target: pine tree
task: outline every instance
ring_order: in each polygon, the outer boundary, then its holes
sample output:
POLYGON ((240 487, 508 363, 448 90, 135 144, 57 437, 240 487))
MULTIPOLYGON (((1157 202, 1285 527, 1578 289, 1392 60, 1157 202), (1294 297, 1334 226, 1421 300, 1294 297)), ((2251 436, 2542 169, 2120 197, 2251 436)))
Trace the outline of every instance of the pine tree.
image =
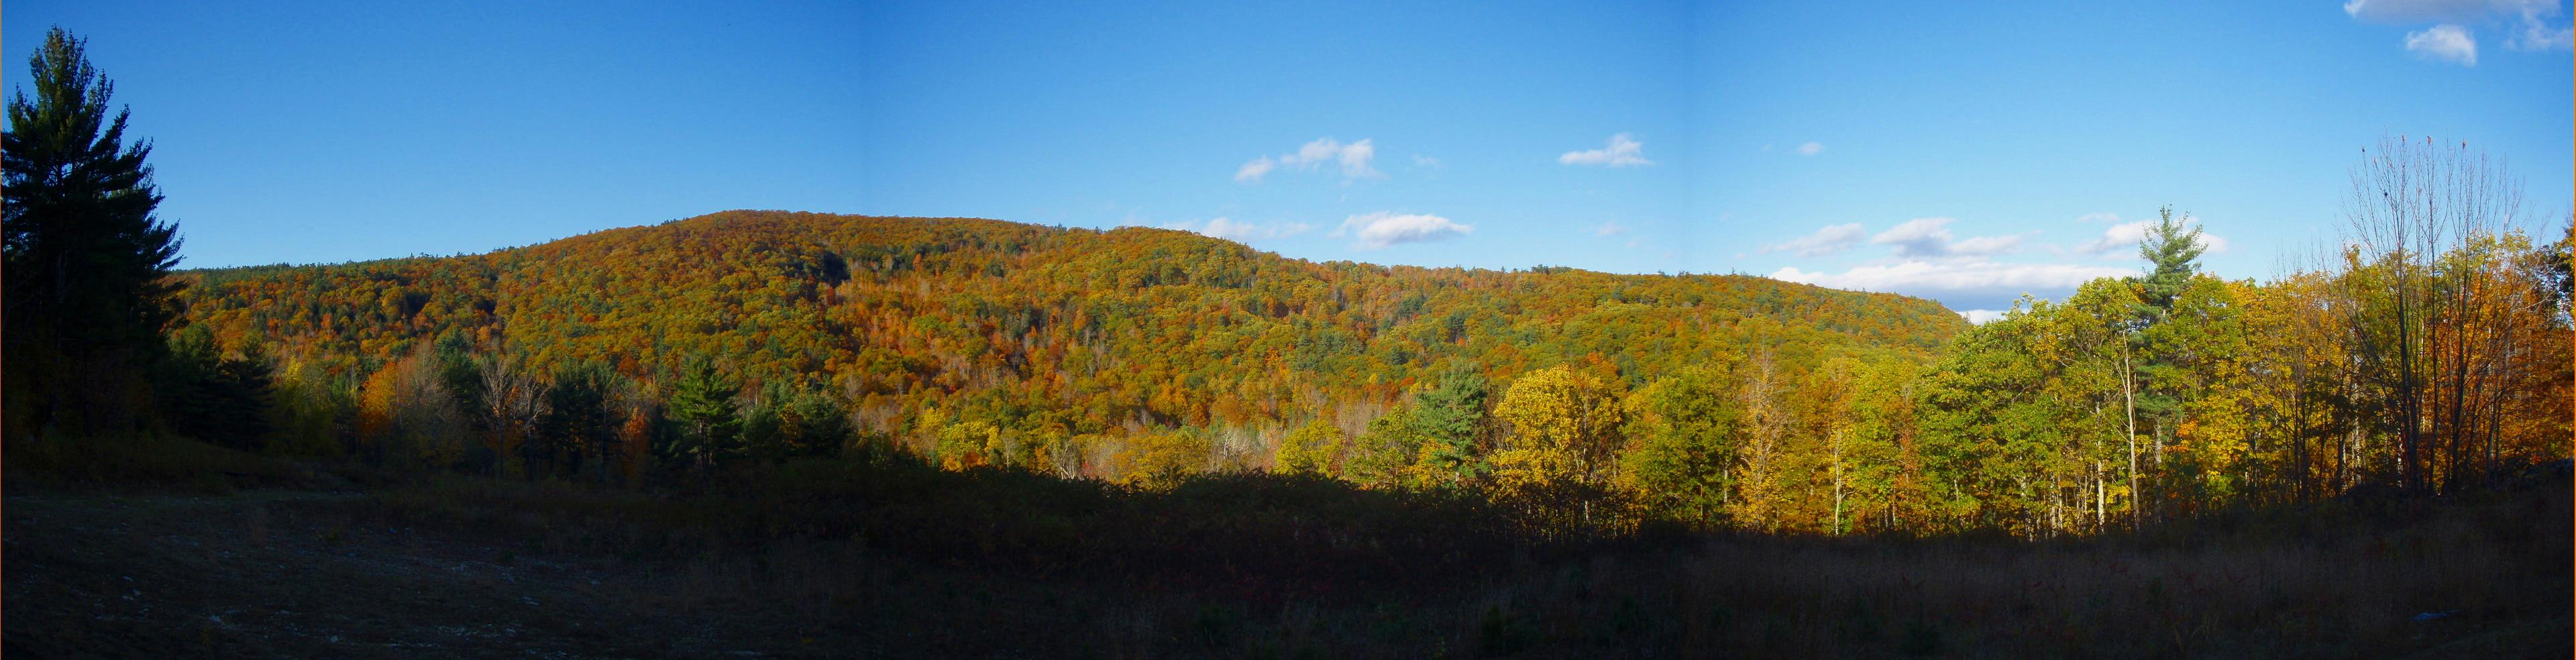
POLYGON ((1419 463, 1439 468, 1443 479, 1460 482, 1471 481, 1491 470, 1491 465, 1485 460, 1482 433, 1486 416, 1485 404, 1491 393, 1491 382, 1469 364, 1455 363, 1436 386, 1417 395, 1411 421, 1423 442, 1419 463))
POLYGON ((177 318, 171 299, 178 287, 165 278, 179 259, 175 224, 158 221, 153 211, 161 200, 146 162, 149 142, 125 143, 128 109, 108 115, 112 84, 85 59, 85 42, 56 27, 30 60, 34 97, 15 91, 8 106, 9 129, 0 139, 0 188, 5 190, 5 313, 7 419, 10 438, 53 425, 66 432, 123 435, 150 425, 150 389, 143 374, 167 352, 159 333, 177 318))
POLYGON ((2197 270, 2196 260, 2205 252, 2201 228, 2175 218, 2172 207, 2159 208, 2160 218, 2156 225, 2149 227, 2140 244, 2140 256, 2150 262, 2152 267, 2147 275, 2137 281, 2145 309, 2152 309, 2155 318, 2160 319, 2164 311, 2171 307, 2173 299, 2188 287, 2197 270))
POLYGON ((608 451, 615 432, 608 397, 615 374, 605 366, 594 362, 580 362, 557 370, 544 392, 545 406, 536 437, 524 447, 528 454, 527 463, 532 474, 542 471, 568 475, 580 472, 584 457, 596 456, 601 466, 609 463, 608 451))
POLYGON ((2159 208, 2160 218, 2140 241, 2140 256, 2152 265, 2145 276, 2129 278, 2139 297, 2127 342, 2136 356, 2133 372, 2138 385, 2133 406, 2148 422, 2153 448, 2149 455, 2156 469, 2162 469, 2167 441, 2171 436, 2183 403, 2177 396, 2178 382, 2186 376, 2172 356, 2151 350, 2151 338, 2155 327, 2170 318, 2176 297, 2188 288, 2198 272, 2196 260, 2205 251, 2200 228, 2176 218, 2170 206, 2159 208))
POLYGON ((699 356, 685 361, 679 382, 668 402, 670 416, 683 426, 668 453, 670 457, 703 470, 730 459, 740 452, 739 444, 742 420, 735 400, 741 385, 719 371, 711 358, 699 356))

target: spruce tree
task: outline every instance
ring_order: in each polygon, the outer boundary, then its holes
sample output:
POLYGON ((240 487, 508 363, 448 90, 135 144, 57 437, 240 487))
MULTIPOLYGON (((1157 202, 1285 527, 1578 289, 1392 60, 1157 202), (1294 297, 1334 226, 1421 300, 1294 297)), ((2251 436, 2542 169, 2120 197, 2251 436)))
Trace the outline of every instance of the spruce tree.
POLYGON ((160 333, 178 318, 171 298, 179 286, 166 277, 179 258, 175 225, 158 220, 153 212, 161 200, 145 160, 152 146, 146 141, 125 142, 128 109, 109 114, 113 85, 85 57, 85 42, 56 26, 30 60, 33 95, 15 89, 7 109, 9 128, 0 138, 0 190, 5 190, 5 295, 6 387, 10 438, 47 427, 79 435, 127 435, 149 426, 153 419, 147 372, 167 352, 160 333))
POLYGON ((741 384, 720 372, 711 358, 700 356, 685 361, 677 386, 668 402, 671 417, 683 426, 669 453, 675 459, 688 463, 702 470, 731 459, 740 452, 741 415, 736 400, 741 384))

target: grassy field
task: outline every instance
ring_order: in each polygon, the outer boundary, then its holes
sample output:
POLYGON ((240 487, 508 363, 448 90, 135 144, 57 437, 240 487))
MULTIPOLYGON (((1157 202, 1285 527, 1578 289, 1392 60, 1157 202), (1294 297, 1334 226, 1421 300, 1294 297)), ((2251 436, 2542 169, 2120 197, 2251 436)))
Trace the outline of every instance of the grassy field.
POLYGON ((148 470, 140 481, 12 473, 5 503, 5 651, 19 656, 357 656, 1650 657, 2565 657, 2571 638, 2569 483, 2562 476, 2525 480, 2519 489, 2436 500, 2339 501, 2299 508, 2231 512, 2117 537, 2037 541, 1996 538, 1796 538, 1661 531, 1532 536, 1504 510, 1461 497, 1357 491, 1331 480, 1219 474, 1143 491, 1001 471, 943 472, 894 456, 871 460, 795 463, 681 490, 641 493, 571 484, 400 475, 251 461, 203 478, 148 470))

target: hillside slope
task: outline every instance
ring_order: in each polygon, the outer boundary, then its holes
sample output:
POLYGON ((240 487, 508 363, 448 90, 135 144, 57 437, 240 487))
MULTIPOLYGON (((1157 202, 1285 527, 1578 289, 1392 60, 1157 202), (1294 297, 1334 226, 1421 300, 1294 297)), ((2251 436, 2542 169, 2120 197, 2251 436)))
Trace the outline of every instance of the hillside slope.
POLYGON ((782 390, 827 392, 864 429, 900 434, 923 411, 987 421, 1006 433, 1118 435, 1159 428, 1276 429, 1325 415, 1352 433, 1415 383, 1460 361, 1498 380, 1554 364, 1587 363, 1636 385, 1685 365, 1760 357, 1793 376, 1832 359, 1925 358, 1968 324, 1934 302, 1895 295, 1849 292, 1738 275, 1620 275, 1552 268, 1508 272, 1302 261, 1184 232, 1139 228, 1096 231, 973 219, 891 218, 735 210, 651 226, 617 229, 482 255, 192 271, 186 315, 233 349, 259 344, 295 377, 350 386, 441 339, 515 357, 532 374, 580 361, 602 362, 649 391, 665 387, 690 355, 713 355, 755 395, 782 390))

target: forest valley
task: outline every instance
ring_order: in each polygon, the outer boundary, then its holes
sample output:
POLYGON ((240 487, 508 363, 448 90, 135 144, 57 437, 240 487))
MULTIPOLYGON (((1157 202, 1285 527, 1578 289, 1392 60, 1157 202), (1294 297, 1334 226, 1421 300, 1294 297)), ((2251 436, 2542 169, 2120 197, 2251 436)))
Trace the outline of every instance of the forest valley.
MULTIPOLYGON (((1374 489, 1466 489, 1523 505, 1532 526, 1630 527, 1650 521, 1814 534, 1996 530, 2032 537, 2094 533, 2219 507, 2313 501, 2363 487, 2437 493, 2476 487, 2569 451, 2567 246, 2485 226, 2413 227, 2425 249, 2351 245, 2316 268, 2268 282, 2228 281, 2195 270, 2197 232, 2169 214, 2141 248, 2152 271, 2088 283, 2064 302, 2027 300, 1998 321, 1971 327, 1929 302, 1730 276, 1622 276, 1549 268, 1507 272, 1299 262, 1175 231, 1054 229, 1002 222, 731 212, 477 256, 184 272, 164 387, 169 433, 272 454, 356 459, 372 465, 629 485, 683 482, 740 465, 872 451, 904 452, 949 469, 1005 469, 1151 488, 1190 474, 1247 470, 1318 474, 1374 489)), ((2440 147, 2399 152, 2459 165, 2466 154, 2440 147)))
POLYGON ((1145 655, 1758 654, 2222 655, 2549 654, 2569 634, 2570 224, 2534 237, 2511 178, 2470 146, 2391 137, 2355 166, 2345 235, 2273 280, 2230 280, 2199 270, 2200 229, 2168 209, 2138 247, 2148 267, 1972 325, 1933 301, 1731 275, 1618 275, 1547 266, 1508 271, 1301 261, 1178 230, 1051 228, 993 220, 731 211, 476 255, 178 271, 176 227, 152 215, 160 196, 78 41, 56 29, 32 64, 38 96, 9 104, 5 367, 0 433, 8 457, 7 650, 81 655, 525 654, 698 655, 866 650, 934 655, 1145 655))

